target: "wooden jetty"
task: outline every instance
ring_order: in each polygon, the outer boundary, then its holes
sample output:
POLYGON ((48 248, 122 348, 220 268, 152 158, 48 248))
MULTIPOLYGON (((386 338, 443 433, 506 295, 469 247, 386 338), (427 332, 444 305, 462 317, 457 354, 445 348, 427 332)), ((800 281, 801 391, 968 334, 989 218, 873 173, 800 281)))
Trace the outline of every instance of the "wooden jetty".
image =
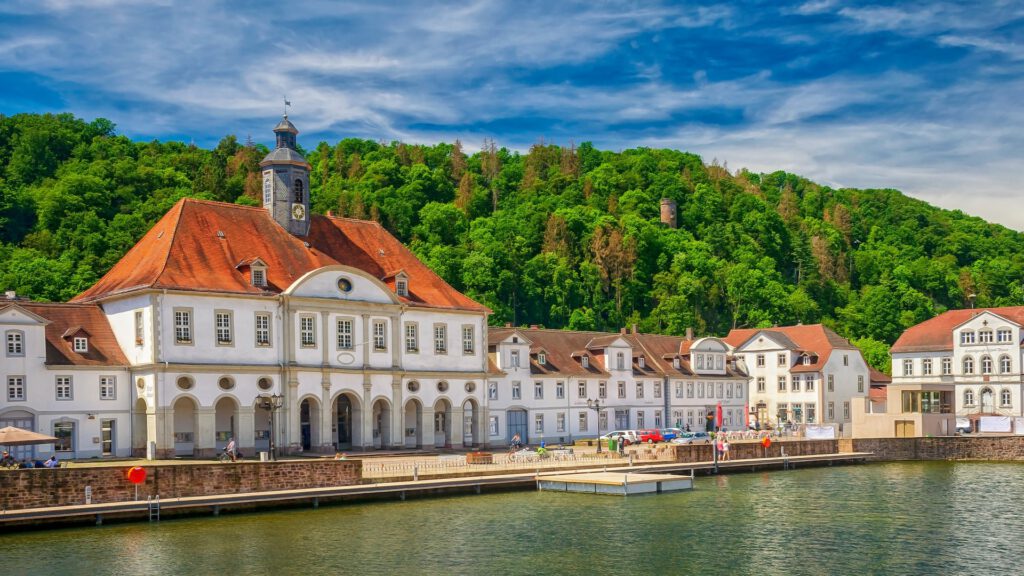
POLYGON ((618 472, 591 472, 583 473, 538 476, 537 484, 540 491, 553 491, 587 493, 628 496, 626 495, 658 493, 693 489, 693 477, 669 474, 661 474, 618 472))

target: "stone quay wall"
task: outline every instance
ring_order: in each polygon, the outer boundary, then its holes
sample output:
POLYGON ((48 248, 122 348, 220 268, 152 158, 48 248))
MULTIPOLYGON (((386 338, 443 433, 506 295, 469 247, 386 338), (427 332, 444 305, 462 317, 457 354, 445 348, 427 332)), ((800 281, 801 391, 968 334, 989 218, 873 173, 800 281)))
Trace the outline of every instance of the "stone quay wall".
MULTIPOLYGON (((780 457, 785 453, 786 456, 804 456, 809 455, 832 454, 840 451, 837 440, 803 440, 773 439, 771 446, 766 449, 758 442, 730 442, 729 456, 731 460, 780 457)), ((675 445, 676 455, 675 461, 680 463, 703 462, 712 461, 714 457, 712 445, 708 444, 675 445)))
MULTIPOLYGON (((160 465, 144 466, 147 473, 146 481, 139 485, 139 500, 158 495, 163 499, 185 497, 353 485, 362 483, 362 462, 358 460, 308 460, 300 461, 160 465)), ((85 487, 91 487, 91 503, 104 503, 130 501, 135 499, 135 485, 127 480, 127 467, 92 467, 45 469, 0 470, 0 510, 8 510, 85 504, 85 487)))
POLYGON ((946 437, 851 439, 839 439, 839 447, 841 452, 870 452, 874 454, 872 460, 888 461, 903 460, 978 460, 1001 461, 1024 461, 1024 436, 954 436, 946 437))

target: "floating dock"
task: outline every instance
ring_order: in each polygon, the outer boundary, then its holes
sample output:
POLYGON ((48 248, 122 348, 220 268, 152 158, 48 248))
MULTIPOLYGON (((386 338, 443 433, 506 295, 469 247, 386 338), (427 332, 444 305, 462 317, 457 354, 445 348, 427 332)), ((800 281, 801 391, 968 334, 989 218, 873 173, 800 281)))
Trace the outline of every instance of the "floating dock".
POLYGON ((585 473, 538 476, 538 488, 542 491, 553 491, 621 495, 656 493, 689 490, 693 488, 693 477, 667 474, 608 472, 585 473))

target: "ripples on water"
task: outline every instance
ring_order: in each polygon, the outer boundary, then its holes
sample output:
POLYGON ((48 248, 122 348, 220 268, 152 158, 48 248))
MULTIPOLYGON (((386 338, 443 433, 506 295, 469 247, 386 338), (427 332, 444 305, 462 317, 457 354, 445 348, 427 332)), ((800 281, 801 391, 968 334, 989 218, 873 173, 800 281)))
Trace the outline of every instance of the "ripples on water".
POLYGON ((734 574, 794 575, 839 574, 1018 574, 1024 527, 1024 464, 954 463, 937 462, 880 464, 699 478, 693 492, 623 498, 619 497, 526 492, 325 507, 318 510, 297 510, 74 529, 0 535, 0 558, 10 574, 452 574, 734 574))

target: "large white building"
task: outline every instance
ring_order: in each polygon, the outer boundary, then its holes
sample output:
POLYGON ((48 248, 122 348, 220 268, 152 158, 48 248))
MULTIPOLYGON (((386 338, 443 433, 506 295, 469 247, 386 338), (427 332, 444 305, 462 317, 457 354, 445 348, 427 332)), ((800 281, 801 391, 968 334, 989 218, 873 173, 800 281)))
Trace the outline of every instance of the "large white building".
MULTIPOLYGON (((843 432, 852 419, 851 400, 855 397, 867 397, 873 374, 858 348, 825 326, 817 324, 755 329, 733 329, 725 339, 743 361, 750 378, 750 399, 753 415, 761 426, 779 426, 785 424, 836 424, 838 432, 843 432)), ((876 372, 876 379, 883 381, 888 379, 876 372)))
POLYGON ((492 444, 507 443, 516 432, 528 442, 569 442, 579 438, 592 438, 615 429, 637 429, 676 426, 703 430, 706 417, 722 405, 724 427, 742 428, 746 409, 746 375, 738 371, 725 343, 716 338, 687 339, 626 331, 611 333, 504 327, 490 329, 488 350, 492 361, 492 374, 488 386, 488 432, 492 444), (600 412, 588 407, 588 400, 600 402, 600 412))
POLYGON ((951 384, 955 406, 929 405, 927 409, 937 411, 953 409, 958 417, 976 420, 982 416, 1024 416, 1023 396, 1024 376, 1022 349, 1024 317, 1024 307, 995 308, 951 310, 907 329, 891 348, 893 384, 905 385, 920 384, 951 384))
POLYGON ((59 448, 71 456, 143 454, 154 448, 156 458, 178 455, 210 456, 235 436, 243 451, 267 450, 272 439, 280 451, 324 451, 349 448, 475 445, 487 441, 487 408, 484 393, 488 365, 485 344, 488 309, 452 289, 376 222, 309 214, 308 165, 296 149, 295 126, 285 117, 275 129, 278 147, 263 160, 263 208, 187 199, 179 202, 96 284, 66 305, 0 304, 6 349, 2 368, 8 389, 0 405, 0 420, 69 437, 59 448), (72 354, 66 362, 43 352, 45 332, 48 347, 59 337, 76 347, 80 337, 102 338, 107 361, 88 365, 72 354), (89 310, 89 321, 61 321, 71 310, 89 310), (65 399, 64 375, 72 376, 72 400, 65 399), (104 396, 106 377, 114 378, 114 397, 104 396), (276 411, 264 407, 270 398, 281 403, 276 411), (113 420, 109 445, 103 427, 113 420))

